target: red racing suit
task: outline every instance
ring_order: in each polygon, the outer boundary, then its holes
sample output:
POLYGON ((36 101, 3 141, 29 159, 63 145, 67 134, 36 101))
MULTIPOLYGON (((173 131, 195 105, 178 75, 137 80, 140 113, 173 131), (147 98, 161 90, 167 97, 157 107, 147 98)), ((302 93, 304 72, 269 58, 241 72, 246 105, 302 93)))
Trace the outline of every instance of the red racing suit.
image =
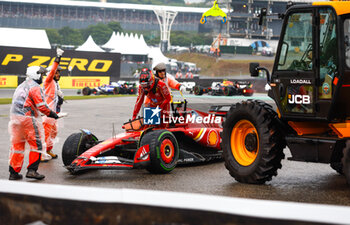
MULTIPOLYGON (((181 85, 172 75, 168 74, 167 74, 165 78, 161 79, 160 80, 164 82, 170 91, 172 89, 180 90, 180 87, 181 85)), ((145 104, 149 104, 151 101, 146 95, 145 100, 145 104)))
MULTIPOLYGON (((59 65, 60 57, 57 57, 52 66, 52 68, 49 74, 44 81, 43 87, 45 92, 45 99, 50 109, 55 112, 58 113, 58 91, 60 91, 59 83, 54 80, 54 76, 56 72, 58 65, 59 65)), ((47 147, 46 151, 51 151, 53 147, 53 142, 57 135, 57 123, 56 119, 44 116, 43 121, 43 125, 45 133, 45 139, 46 147, 47 147)))
POLYGON ((13 96, 10 114, 9 131, 11 138, 11 147, 9 159, 10 171, 20 172, 23 165, 25 143, 28 142, 30 148, 28 169, 32 169, 37 170, 39 165, 41 152, 43 151, 43 145, 41 139, 41 133, 40 129, 41 125, 37 120, 39 116, 39 111, 45 115, 58 118, 56 113, 51 110, 46 103, 44 98, 44 94, 38 83, 31 79, 28 79, 18 86, 13 96))
POLYGON ((171 98, 170 92, 166 84, 162 81, 156 78, 155 82, 154 87, 146 93, 146 91, 140 86, 139 85, 138 91, 138 95, 134 109, 132 119, 136 118, 141 108, 145 98, 146 97, 150 100, 147 104, 146 101, 144 107, 155 107, 159 106, 159 107, 162 111, 163 115, 165 112, 165 114, 170 110, 170 106, 171 98))

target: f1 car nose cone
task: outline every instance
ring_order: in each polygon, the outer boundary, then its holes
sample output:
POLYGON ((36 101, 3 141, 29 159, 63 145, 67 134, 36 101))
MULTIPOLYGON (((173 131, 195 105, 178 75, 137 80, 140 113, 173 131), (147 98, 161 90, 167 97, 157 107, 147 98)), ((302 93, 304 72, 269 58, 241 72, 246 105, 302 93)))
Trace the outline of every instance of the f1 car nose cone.
POLYGON ((248 151, 251 152, 255 151, 257 148, 257 137, 255 133, 251 133, 247 134, 247 135, 245 139, 245 146, 248 151))

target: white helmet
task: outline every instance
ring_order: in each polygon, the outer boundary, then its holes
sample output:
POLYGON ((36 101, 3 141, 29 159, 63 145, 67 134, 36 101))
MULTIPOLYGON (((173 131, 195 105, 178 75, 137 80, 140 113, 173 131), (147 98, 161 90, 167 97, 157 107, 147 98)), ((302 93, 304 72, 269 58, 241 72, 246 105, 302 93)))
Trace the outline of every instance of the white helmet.
POLYGON ((45 73, 48 71, 44 68, 39 66, 31 66, 27 68, 26 74, 28 78, 35 80, 40 80, 41 78, 41 74, 45 73))

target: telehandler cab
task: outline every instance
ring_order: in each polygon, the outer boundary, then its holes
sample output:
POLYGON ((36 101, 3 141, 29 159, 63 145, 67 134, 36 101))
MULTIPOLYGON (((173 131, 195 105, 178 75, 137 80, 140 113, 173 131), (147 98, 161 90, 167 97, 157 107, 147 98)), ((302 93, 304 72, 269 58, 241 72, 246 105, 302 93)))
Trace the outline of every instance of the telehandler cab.
MULTIPOLYGON (((266 71, 267 81, 271 88, 268 92, 268 96, 274 100, 277 107, 276 111, 269 105, 261 101, 248 100, 231 106, 223 126, 223 154, 225 161, 225 166, 236 180, 243 183, 261 184, 271 180, 282 166, 281 161, 284 157, 283 149, 288 146, 292 156, 289 160, 324 163, 329 163, 332 168, 340 174, 344 174, 350 184, 350 2, 340 1, 332 1, 328 2, 315 2, 309 5, 298 5, 290 6, 284 15, 278 15, 284 20, 271 77, 266 68, 260 67, 258 63, 250 63, 250 70, 251 76, 258 76, 259 72, 266 71)), ((262 10, 260 21, 266 17, 266 10, 262 10)))

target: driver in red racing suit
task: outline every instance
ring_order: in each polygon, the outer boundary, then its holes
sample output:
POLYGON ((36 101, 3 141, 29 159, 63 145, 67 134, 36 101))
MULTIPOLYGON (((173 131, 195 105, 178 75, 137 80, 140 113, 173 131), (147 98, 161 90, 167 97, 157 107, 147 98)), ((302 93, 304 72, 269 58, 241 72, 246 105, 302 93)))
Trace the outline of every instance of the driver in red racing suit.
POLYGON ((137 116, 141 108, 146 95, 150 100, 150 102, 144 104, 145 107, 155 107, 159 106, 163 114, 167 114, 170 109, 170 105, 171 97, 170 92, 166 84, 162 81, 155 77, 151 70, 145 68, 141 70, 139 81, 141 82, 138 89, 138 95, 134 109, 132 119, 134 120, 137 116))

